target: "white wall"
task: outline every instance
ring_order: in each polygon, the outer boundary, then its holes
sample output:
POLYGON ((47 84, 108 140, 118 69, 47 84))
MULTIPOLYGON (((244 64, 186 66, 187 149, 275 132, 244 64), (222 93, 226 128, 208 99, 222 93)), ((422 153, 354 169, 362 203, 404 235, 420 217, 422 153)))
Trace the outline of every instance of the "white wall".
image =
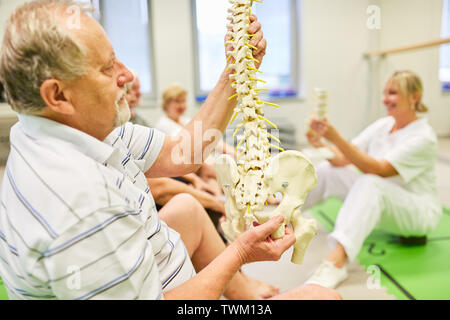
MULTIPOLYGON (((26 0, 0 0, 0 43, 4 42, 3 41, 4 31, 7 20, 16 7, 26 2, 26 0)), ((15 113, 13 113, 10 107, 6 104, 0 103, 0 119, 5 121, 0 121, 4 126, 3 122, 8 123, 15 120, 15 113)))
MULTIPOLYGON (((187 0, 172 0, 168 1, 152 1, 151 7, 152 11, 153 39, 155 60, 156 76, 156 84, 159 98, 165 87, 174 82, 178 83, 186 88, 189 92, 188 101, 188 105, 193 106, 195 101, 194 90, 194 59, 193 55, 194 47, 192 32, 192 18, 190 5, 191 1, 187 0)), ((192 107, 188 110, 192 114, 196 110, 192 107)), ((157 100, 158 110, 159 111, 160 99, 157 100)))
MULTIPOLYGON (((303 58, 301 71, 305 88, 305 102, 287 104, 283 110, 285 117, 293 117, 300 125, 308 117, 313 104, 313 93, 314 87, 321 87, 326 89, 330 96, 329 101, 330 119, 341 131, 344 136, 350 137, 356 135, 369 121, 366 116, 367 102, 368 65, 362 56, 364 52, 376 45, 378 35, 378 31, 369 30, 366 25, 368 17, 366 12, 367 8, 373 1, 355 0, 342 0, 338 1, 326 0, 304 0, 302 22, 302 50, 303 58)), ((303 138, 304 129, 302 125, 298 133, 299 138, 303 138)))
MULTIPOLYGON (((304 124, 313 105, 313 89, 317 86, 327 89, 330 95, 330 119, 341 131, 348 138, 352 137, 373 120, 385 113, 380 102, 380 91, 385 77, 394 70, 408 68, 416 71, 423 77, 425 88, 425 101, 431 108, 431 122, 440 135, 450 135, 449 96, 442 95, 437 78, 438 74, 439 52, 437 48, 389 57, 371 65, 362 55, 370 49, 386 48, 439 38, 442 0, 303 0, 301 41, 302 45, 301 62, 301 71, 304 99, 277 101, 282 107, 281 109, 267 108, 267 115, 269 119, 287 118, 298 126, 298 140, 303 141, 304 124), (382 20, 382 30, 369 30, 366 25, 368 17, 366 10, 371 3, 381 6, 382 20), (370 73, 369 66, 374 69, 370 73)), ((153 39, 156 83, 158 96, 167 84, 177 82, 189 89, 189 111, 191 116, 198 108, 194 100, 194 67, 191 4, 191 0, 173 0, 167 1, 157 0, 152 2, 153 39)), ((4 22, 13 8, 25 0, 0 0, 0 33, 3 33, 4 22)), ((161 113, 159 100, 153 108, 140 110, 152 119, 158 118, 161 113)))
POLYGON ((24 0, 0 0, 0 40, 4 39, 3 38, 4 31, 4 27, 8 18, 17 6, 21 4, 27 2, 24 0))
MULTIPOLYGON (((288 119, 299 127, 298 134, 299 140, 303 140, 304 123, 313 107, 313 89, 317 86, 325 88, 329 91, 331 116, 336 125, 342 129, 343 134, 349 137, 358 133, 368 123, 366 118, 368 66, 362 55, 364 51, 373 48, 374 40, 378 38, 377 31, 369 31, 366 26, 367 17, 366 10, 371 1, 367 0, 303 0, 302 31, 301 35, 302 51, 301 71, 304 99, 277 101, 281 106, 281 110, 267 107, 267 117, 276 119, 281 117, 288 119)), ((152 5, 154 24, 154 41, 157 72, 158 93, 169 83, 175 81, 187 86, 190 93, 191 112, 195 112, 199 106, 194 106, 194 85, 192 21, 190 1, 184 0, 172 0, 170 1, 154 1, 152 5)), ((150 117, 155 118, 161 113, 159 109, 146 112, 150 117)))
MULTIPOLYGON (((298 129, 297 137, 300 142, 304 142, 304 122, 308 117, 313 104, 313 89, 317 86, 326 88, 330 95, 330 120, 340 129, 344 136, 350 138, 377 118, 386 114, 381 103, 381 91, 386 77, 394 71, 401 69, 410 69, 416 71, 423 79, 425 90, 424 102, 429 105, 431 112, 429 116, 431 123, 440 136, 450 135, 450 95, 442 93, 438 79, 439 47, 377 59, 367 60, 363 58, 363 53, 369 50, 395 47, 440 38, 442 0, 303 0, 301 24, 301 73, 304 96, 302 99, 276 101, 283 107, 279 109, 267 108, 267 117, 276 119, 280 117, 288 119, 297 125, 298 129), (372 3, 381 7, 381 30, 369 30, 366 25, 368 18, 367 9, 372 3)), ((154 38, 157 73, 158 93, 169 83, 175 81, 185 85, 190 91, 189 101, 191 114, 197 110, 194 100, 194 85, 192 21, 190 0, 172 0, 170 1, 153 1, 154 38)), ((147 112, 153 118, 157 118, 162 112, 157 108, 147 112)))
MULTIPOLYGON (((382 12, 382 25, 380 43, 382 49, 424 42, 440 38, 443 0, 381 0, 382 12)), ((424 84, 424 102, 430 109, 429 119, 433 127, 440 136, 450 136, 450 93, 443 93, 438 76, 440 52, 438 47, 431 48, 388 56, 380 61, 380 82, 383 82, 385 78, 395 70, 409 69, 419 74, 424 84)))

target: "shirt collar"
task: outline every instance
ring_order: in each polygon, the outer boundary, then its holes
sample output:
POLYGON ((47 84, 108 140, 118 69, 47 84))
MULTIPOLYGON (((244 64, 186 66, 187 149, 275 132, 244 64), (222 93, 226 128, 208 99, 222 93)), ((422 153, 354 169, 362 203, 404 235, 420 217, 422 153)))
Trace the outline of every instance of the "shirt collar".
MULTIPOLYGON (((426 116, 423 116, 421 115, 414 121, 410 123, 406 126, 401 129, 396 131, 396 132, 400 131, 405 132, 414 129, 414 131, 417 126, 420 126, 428 124, 428 120, 426 116)), ((391 116, 388 118, 390 118, 392 123, 392 127, 391 128, 395 125, 395 118, 391 116)))
POLYGON ((26 134, 36 139, 43 138, 57 139, 69 144, 75 149, 99 162, 103 164, 106 163, 113 153, 115 148, 81 131, 60 123, 42 117, 20 114, 18 116, 21 126, 26 134))

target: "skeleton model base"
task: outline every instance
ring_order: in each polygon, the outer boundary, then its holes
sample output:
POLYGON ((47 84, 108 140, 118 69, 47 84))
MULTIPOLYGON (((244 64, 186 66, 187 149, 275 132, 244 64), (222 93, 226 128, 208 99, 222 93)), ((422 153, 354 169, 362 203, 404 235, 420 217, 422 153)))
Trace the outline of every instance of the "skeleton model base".
MULTIPOLYGON (((315 220, 302 218, 300 208, 303 204, 307 195, 317 184, 317 178, 313 164, 299 151, 285 151, 269 160, 269 164, 264 173, 263 193, 268 194, 282 193, 283 198, 280 204, 273 212, 269 213, 262 211, 253 213, 254 219, 263 224, 275 216, 282 215, 285 219, 284 225, 271 236, 275 239, 285 236, 285 227, 291 224, 293 228, 296 238, 292 260, 296 264, 302 264, 306 250, 311 240, 317 233, 317 224, 315 220)), ((218 180, 223 189, 226 196, 225 208, 228 219, 221 225, 224 232, 229 241, 233 241, 247 229, 248 225, 245 217, 249 215, 245 207, 240 209, 236 201, 236 193, 240 192, 237 188, 240 178, 237 166, 233 158, 227 155, 222 155, 217 159, 215 167, 218 180)))

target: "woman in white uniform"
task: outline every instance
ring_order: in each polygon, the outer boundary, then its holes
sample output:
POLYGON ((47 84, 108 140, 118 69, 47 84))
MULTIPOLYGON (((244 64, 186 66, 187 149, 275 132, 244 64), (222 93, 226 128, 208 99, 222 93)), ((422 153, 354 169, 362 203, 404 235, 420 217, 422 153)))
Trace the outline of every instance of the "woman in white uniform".
POLYGON ((346 262, 354 260, 358 254, 365 240, 376 226, 395 235, 406 237, 425 236, 438 226, 442 213, 442 208, 437 196, 436 178, 434 170, 437 151, 437 138, 426 118, 418 115, 429 111, 422 102, 423 87, 420 78, 410 71, 395 72, 386 83, 383 96, 383 100, 388 116, 377 121, 364 130, 359 136, 350 142, 344 139, 334 127, 326 120, 312 120, 310 125, 313 131, 307 134, 309 142, 316 148, 328 147, 335 155, 334 159, 320 165, 317 170, 319 181, 317 188, 310 193, 303 209, 307 209, 331 196, 338 197, 344 201, 336 222, 334 231, 330 234, 329 238, 333 251, 307 282, 334 288, 347 278, 346 262), (322 138, 326 139, 332 145, 323 143, 322 138))
MULTIPOLYGON (((162 106, 164 114, 156 123, 155 128, 163 132, 169 136, 177 136, 191 120, 184 115, 187 109, 186 99, 187 97, 187 91, 181 86, 177 84, 171 84, 163 91, 162 98, 162 106)), ((204 189, 216 196, 220 196, 222 192, 217 182, 215 172, 213 166, 213 157, 208 157, 204 162, 201 169, 195 174, 181 177, 181 181, 189 183, 194 185, 199 184, 204 189)), ((216 148, 216 152, 226 152, 235 157, 235 151, 221 141, 220 141, 216 148)))
MULTIPOLYGON (((164 114, 158 121, 154 127, 170 136, 176 136, 191 120, 184 115, 187 109, 186 99, 187 97, 187 91, 182 87, 176 84, 171 84, 163 91, 163 100, 162 105, 164 114)), ((220 141, 215 150, 221 153, 226 153, 234 157, 238 156, 234 148, 220 141)))

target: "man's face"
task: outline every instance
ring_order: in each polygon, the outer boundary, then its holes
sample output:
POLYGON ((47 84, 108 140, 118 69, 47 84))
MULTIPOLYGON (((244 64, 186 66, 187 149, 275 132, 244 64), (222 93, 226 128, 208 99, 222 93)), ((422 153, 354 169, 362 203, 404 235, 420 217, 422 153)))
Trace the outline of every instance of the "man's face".
POLYGON ((141 87, 139 78, 137 78, 133 84, 132 89, 133 94, 136 101, 136 106, 137 108, 140 104, 140 102, 142 95, 142 94, 140 90, 140 86, 141 87))
POLYGON ((125 96, 126 94, 125 84, 133 80, 133 75, 116 57, 112 46, 103 29, 95 20, 85 16, 82 21, 82 26, 80 30, 73 30, 73 34, 87 50, 87 74, 72 82, 70 88, 71 91, 70 100, 76 111, 76 117, 78 125, 81 130, 98 138, 105 138, 114 128, 124 124, 130 119, 130 110, 125 96))
POLYGON ((127 101, 131 112, 131 118, 134 118, 135 114, 134 109, 140 106, 140 102, 142 94, 140 90, 140 83, 139 78, 136 78, 133 84, 129 90, 127 91, 126 98, 127 101))

